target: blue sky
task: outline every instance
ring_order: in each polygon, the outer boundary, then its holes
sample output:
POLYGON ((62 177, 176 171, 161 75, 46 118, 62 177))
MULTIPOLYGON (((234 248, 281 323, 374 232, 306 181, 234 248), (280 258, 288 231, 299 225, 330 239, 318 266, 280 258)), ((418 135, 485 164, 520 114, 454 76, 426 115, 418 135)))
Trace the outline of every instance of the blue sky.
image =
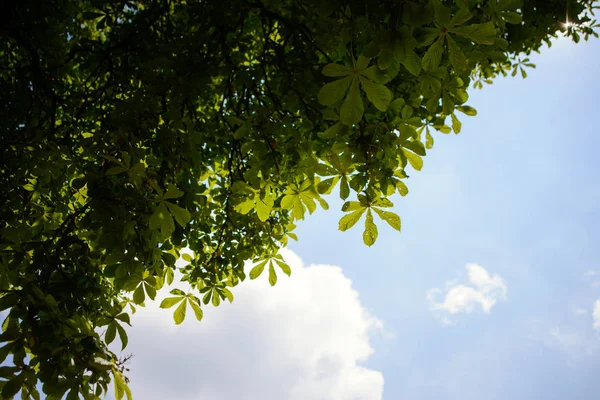
POLYGON ((175 328, 170 313, 149 307, 134 316, 130 339, 132 389, 137 398, 216 399, 392 400, 597 399, 600 392, 600 335, 593 325, 593 303, 600 298, 600 203, 598 105, 600 58, 600 40, 575 45, 562 39, 541 54, 530 57, 538 66, 526 78, 503 78, 479 91, 471 91, 470 104, 478 109, 478 117, 463 117, 463 130, 459 136, 437 134, 422 171, 410 175, 408 197, 393 199, 402 218, 402 234, 380 224, 378 241, 371 249, 362 244, 360 227, 344 233, 337 231, 341 202, 329 198, 333 211, 318 211, 298 227, 299 242, 289 247, 298 257, 291 279, 282 279, 274 289, 263 282, 244 283, 238 290, 233 304, 206 311, 202 324, 190 320, 175 328), (433 288, 440 288, 439 301, 456 304, 455 314, 433 309, 426 295, 433 288), (470 282, 466 265, 475 262, 490 274, 479 287, 470 282), (466 294, 493 300, 487 314, 480 305, 466 294))

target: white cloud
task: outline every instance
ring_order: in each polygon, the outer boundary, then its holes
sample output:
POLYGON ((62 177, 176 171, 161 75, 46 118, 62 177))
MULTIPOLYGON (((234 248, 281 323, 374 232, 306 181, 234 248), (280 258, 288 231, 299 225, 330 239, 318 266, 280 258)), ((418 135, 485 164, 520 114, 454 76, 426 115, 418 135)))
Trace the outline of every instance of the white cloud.
POLYGON ((569 361, 576 360, 582 357, 587 357, 593 354, 597 351, 599 342, 590 334, 589 329, 582 329, 577 327, 561 324, 552 324, 547 321, 541 321, 531 321, 530 330, 528 336, 530 340, 543 343, 547 348, 552 349, 561 353, 568 357, 569 361))
POLYGON ((160 310, 155 302, 133 316, 128 351, 134 354, 128 375, 135 398, 153 400, 172 398, 180 399, 261 400, 382 400, 384 380, 382 374, 361 364, 374 352, 369 342, 369 333, 383 329, 381 322, 369 314, 360 303, 358 295, 339 267, 324 265, 303 266, 301 259, 290 251, 284 251, 285 258, 292 267, 292 277, 288 279, 281 272, 276 287, 269 287, 266 275, 254 281, 246 281, 234 290, 235 300, 232 304, 223 304, 216 309, 206 306, 203 322, 197 322, 190 311, 187 320, 180 326, 175 326, 172 317, 172 310, 160 310))
POLYGON ((592 317, 593 315, 593 325, 594 329, 600 330, 600 299, 599 299, 594 302, 592 317))
POLYGON ((586 315, 588 312, 589 311, 583 308, 577 307, 573 309, 573 313, 578 316, 586 315))
MULTIPOLYGON (((497 274, 492 275, 482 267, 476 264, 467 264, 466 268, 470 285, 458 284, 456 280, 447 282, 445 289, 433 288, 427 291, 426 296, 433 311, 445 314, 470 313, 477 308, 481 308, 486 313, 491 313, 491 310, 498 300, 506 298, 507 289, 507 285, 504 279, 497 274), (438 300, 441 294, 443 299, 438 300)), ((447 316, 443 315, 439 318, 444 324, 448 324, 452 322, 447 316)))
POLYGON ((591 270, 587 270, 584 274, 585 277, 591 277, 595 276, 600 275, 600 272, 598 271, 591 270))

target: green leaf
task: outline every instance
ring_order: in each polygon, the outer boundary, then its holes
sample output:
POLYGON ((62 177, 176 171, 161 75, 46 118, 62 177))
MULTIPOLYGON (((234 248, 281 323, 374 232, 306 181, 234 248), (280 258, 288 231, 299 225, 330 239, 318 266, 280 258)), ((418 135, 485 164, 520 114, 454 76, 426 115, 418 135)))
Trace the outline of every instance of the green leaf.
POLYGON ((171 285, 174 279, 174 272, 172 268, 167 267, 166 269, 165 267, 165 277, 168 285, 171 285))
POLYGON ((203 317, 203 311, 202 311, 200 306, 196 302, 189 299, 188 300, 193 311, 198 321, 201 321, 203 317))
POLYGON ((231 303, 232 303, 234 298, 232 293, 229 289, 225 288, 223 288, 222 287, 221 292, 226 299, 231 303))
POLYGON ((26 375, 23 373, 19 373, 21 374, 15 376, 9 380, 5 383, 1 393, 3 399, 12 399, 19 391, 23 385, 26 375))
POLYGON ((269 265, 269 282, 271 286, 274 286, 276 284, 277 280, 277 277, 272 261, 269 265))
POLYGON ((370 61, 370 58, 360 55, 358 58, 358 59, 355 66, 356 72, 361 72, 365 70, 367 68, 370 61))
POLYGON ((396 180, 395 183, 395 185, 399 192, 401 196, 405 196, 409 193, 408 188, 405 183, 400 180, 396 180))
POLYGON ((143 288, 143 284, 140 284, 134 292, 133 296, 133 300, 135 304, 142 304, 145 300, 145 294, 143 288))
POLYGON ((457 25, 459 25, 463 24, 468 21, 472 18, 472 14, 470 13, 469 9, 465 7, 461 7, 457 13, 453 16, 452 17, 448 24, 448 27, 451 28, 457 25))
POLYGON ((319 103, 325 106, 330 106, 336 103, 342 99, 346 93, 346 92, 353 81, 353 75, 328 83, 321 88, 317 96, 319 103))
POLYGON ((13 343, 11 342, 8 343, 0 348, 0 364, 3 363, 6 358, 11 351, 13 347, 13 343))
POLYGON ((342 211, 344 212, 348 212, 362 209, 366 208, 359 202, 357 201, 347 201, 342 207, 342 211))
POLYGON ((386 86, 382 84, 375 83, 368 79, 361 76, 359 76, 360 82, 369 100, 378 110, 382 111, 386 111, 392 99, 392 94, 386 86))
POLYGON ((366 210, 366 207, 361 209, 353 212, 342 217, 339 222, 339 230, 341 231, 345 231, 349 229, 357 223, 360 219, 363 214, 366 210))
POLYGON ((293 208, 292 215, 296 220, 300 220, 304 219, 305 206, 304 205, 301 200, 299 195, 294 196, 294 204, 293 208))
POLYGON ((324 180, 320 182, 317 186, 317 189, 319 193, 324 194, 330 194, 333 189, 337 183, 340 179, 340 177, 339 176, 335 176, 324 180))
POLYGON ((113 175, 117 175, 119 174, 127 171, 127 169, 119 166, 115 166, 108 169, 105 175, 109 176, 113 175))
POLYGON ((417 154, 417 155, 424 156, 426 155, 426 151, 425 147, 422 142, 416 141, 407 141, 403 143, 403 147, 417 154))
POLYGON ((277 259, 275 259, 275 261, 277 264, 287 276, 291 276, 291 269, 289 265, 282 261, 277 259))
POLYGON ((475 116, 477 115, 477 111, 473 107, 464 105, 465 106, 461 106, 457 107, 457 110, 469 116, 475 116))
POLYGON ((113 368, 114 391, 116 400, 121 400, 126 394, 127 400, 132 400, 132 395, 130 390, 123 378, 121 372, 113 368))
POLYGON ((376 226, 374 223, 372 214, 370 209, 369 209, 366 216, 365 225, 365 229, 363 233, 363 239, 364 243, 368 246, 372 246, 375 242, 378 235, 378 231, 376 226))
POLYGON ((340 136, 342 136, 346 134, 348 130, 348 127, 339 122, 326 129, 320 136, 326 139, 334 139, 340 136))
POLYGON ((210 300, 212 295, 213 295, 213 291, 212 290, 208 290, 203 297, 202 302, 206 305, 208 304, 210 300))
POLYGON ((519 13, 515 12, 502 12, 504 13, 500 13, 507 23, 514 24, 521 24, 522 22, 522 17, 519 13))
POLYGON ((65 400, 79 400, 79 390, 78 388, 74 388, 70 390, 65 400))
POLYGON ((163 197, 163 200, 178 198, 184 195, 184 194, 185 193, 178 189, 175 185, 171 184, 169 184, 166 192, 163 197))
POLYGON ((187 301, 182 301, 178 307, 176 309, 173 315, 174 320, 177 325, 181 324, 184 320, 186 315, 186 311, 187 301))
POLYGON ((105 341, 106 344, 110 344, 115 339, 116 335, 116 327, 117 323, 113 321, 109 324, 104 337, 105 341))
POLYGON ((172 289, 169 293, 177 296, 186 296, 186 293, 183 291, 179 289, 172 289))
POLYGON ((446 26, 450 20, 450 9, 442 5, 441 0, 430 0, 430 3, 433 8, 434 12, 434 19, 436 23, 440 26, 446 26))
POLYGON ((425 143, 426 149, 430 149, 433 147, 434 143, 434 139, 432 135, 430 133, 428 128, 426 131, 426 145, 425 143))
POLYGON ((130 321, 130 317, 129 314, 125 313, 118 314, 120 315, 115 316, 115 318, 130 325, 131 325, 130 321))
POLYGON ((267 264, 268 260, 264 260, 253 267, 250 272, 250 279, 255 279, 259 277, 262 273, 266 264, 267 264))
POLYGON ((146 282, 145 284, 144 282, 144 287, 147 293, 151 300, 155 300, 156 294, 156 289, 151 285, 146 282))
POLYGON ((106 359, 101 357, 95 357, 93 361, 94 368, 95 367, 99 369, 108 370, 112 369, 113 364, 114 363, 112 363, 106 359))
POLYGON ((119 337, 122 343, 122 349, 120 350, 124 350, 126 347, 128 343, 128 338, 127 334, 125 330, 120 324, 116 323, 116 327, 119 335, 119 337))
POLYGON ((255 205, 254 200, 250 199, 238 204, 234 206, 234 210, 241 214, 245 215, 255 208, 255 205))
POLYGON ((465 56, 459 47, 451 36, 448 36, 447 39, 448 43, 449 57, 451 63, 455 70, 459 73, 461 73, 467 69, 467 60, 465 56))
POLYGON ((444 37, 440 36, 436 42, 431 45, 423 57, 422 63, 423 67, 426 71, 432 71, 438 67, 442 59, 443 53, 443 49, 444 37))
POLYGON ((259 199, 256 203, 256 208, 257 216, 259 217, 260 221, 264 222, 268 219, 272 209, 272 207, 267 204, 261 199, 259 199))
POLYGON ((171 214, 177 222, 181 227, 185 227, 187 223, 191 220, 191 216, 189 212, 185 209, 175 204, 169 202, 165 202, 171 214))
POLYGON ((161 202, 154 212, 150 218, 149 225, 152 230, 160 229, 164 236, 169 236, 174 230, 174 223, 172 218, 164 202, 161 202))
POLYGON ((405 58, 401 61, 402 65, 413 75, 418 77, 421 72, 422 68, 422 64, 421 60, 414 50, 410 50, 405 53, 405 58))
POLYGON ((399 216, 395 213, 389 211, 381 210, 376 208, 372 208, 378 215, 381 219, 387 222, 390 226, 398 231, 402 230, 401 229, 401 221, 399 216))
POLYGON ((354 73, 354 71, 351 67, 344 66, 337 64, 328 64, 323 68, 322 72, 325 76, 332 77, 342 77, 350 75, 354 73))
POLYGON ((213 291, 212 299, 212 303, 214 307, 218 307, 220 304, 220 297, 221 296, 217 295, 216 291, 213 291))
POLYGON ((474 24, 465 26, 461 26, 453 28, 450 31, 454 33, 470 39, 475 42, 481 44, 486 44, 490 45, 494 43, 497 36, 495 27, 493 22, 489 22, 481 24, 474 24))
POLYGON ((14 374, 20 370, 20 368, 15 366, 0 366, 0 377, 3 378, 8 378, 12 376, 14 376, 14 374))
POLYGON ((343 176, 340 183, 340 197, 343 201, 344 200, 349 197, 350 191, 350 190, 346 176, 343 176))
POLYGON ((163 299, 163 300, 160 305, 160 308, 170 308, 185 298, 186 297, 170 297, 163 299))
POLYGON ((374 65, 361 72, 360 76, 361 75, 377 83, 383 84, 388 82, 391 78, 387 73, 379 69, 379 66, 374 65))
POLYGON ((403 149, 403 153, 404 153, 407 159, 410 164, 415 170, 419 171, 421 170, 423 165, 423 161, 421 157, 415 154, 410 151, 407 151, 403 149))
POLYGON ((393 204, 389 199, 385 198, 380 198, 371 203, 373 204, 372 205, 376 207, 384 207, 388 208, 393 207, 393 204))
POLYGON ((462 124, 455 115, 456 114, 451 114, 452 126, 452 128, 457 135, 461 130, 462 126, 462 124))
POLYGON ((364 107, 362 99, 359 92, 358 83, 358 79, 353 79, 351 85, 350 89, 346 98, 341 107, 340 112, 340 118, 342 122, 346 125, 350 126, 355 124, 359 122, 362 118, 364 111, 364 107))
POLYGON ((393 112, 393 113, 397 115, 401 113, 405 105, 405 100, 401 98, 396 98, 389 106, 389 110, 393 112))

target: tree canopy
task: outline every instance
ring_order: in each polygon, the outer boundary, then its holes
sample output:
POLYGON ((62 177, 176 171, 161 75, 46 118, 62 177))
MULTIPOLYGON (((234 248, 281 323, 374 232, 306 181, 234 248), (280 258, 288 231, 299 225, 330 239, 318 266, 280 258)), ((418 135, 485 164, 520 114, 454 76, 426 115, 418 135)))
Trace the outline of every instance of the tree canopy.
POLYGON ((401 230, 401 218, 390 210, 392 195, 407 195, 406 177, 422 168, 424 155, 434 144, 434 133, 460 133, 462 116, 475 116, 476 110, 468 105, 468 91, 501 76, 522 74, 532 65, 528 57, 561 33, 577 41, 596 35, 593 0, 245 0, 130 0, 5 0, 0 6, 0 135, 0 308, 5 314, 0 341, 0 397, 40 398, 40 386, 47 399, 98 399, 113 381, 117 398, 130 397, 123 359, 107 347, 115 340, 125 348, 132 313, 177 278, 190 285, 187 292, 175 288, 160 307, 174 309, 174 323, 181 324, 189 311, 200 321, 203 307, 233 300, 232 288, 247 278, 243 264, 251 259, 250 280, 265 274, 272 286, 280 275, 292 272, 277 251, 295 237, 295 225, 318 207, 327 208, 326 195, 338 196, 345 201, 339 230, 348 230, 362 220, 364 244, 372 246, 378 237, 377 220, 401 230), (177 270, 175 263, 182 256, 187 265, 177 270))

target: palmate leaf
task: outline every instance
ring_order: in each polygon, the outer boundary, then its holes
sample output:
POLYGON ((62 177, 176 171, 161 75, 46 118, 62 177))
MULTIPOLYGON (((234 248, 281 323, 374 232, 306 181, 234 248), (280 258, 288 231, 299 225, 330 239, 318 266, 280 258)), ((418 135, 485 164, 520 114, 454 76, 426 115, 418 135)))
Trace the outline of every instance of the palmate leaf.
POLYGON ((292 217, 296 220, 304 219, 305 211, 307 208, 311 215, 316 209, 316 202, 317 200, 323 209, 328 209, 328 204, 320 197, 319 193, 312 184, 310 180, 307 179, 299 185, 292 185, 285 191, 280 203, 282 209, 290 210, 292 217))

